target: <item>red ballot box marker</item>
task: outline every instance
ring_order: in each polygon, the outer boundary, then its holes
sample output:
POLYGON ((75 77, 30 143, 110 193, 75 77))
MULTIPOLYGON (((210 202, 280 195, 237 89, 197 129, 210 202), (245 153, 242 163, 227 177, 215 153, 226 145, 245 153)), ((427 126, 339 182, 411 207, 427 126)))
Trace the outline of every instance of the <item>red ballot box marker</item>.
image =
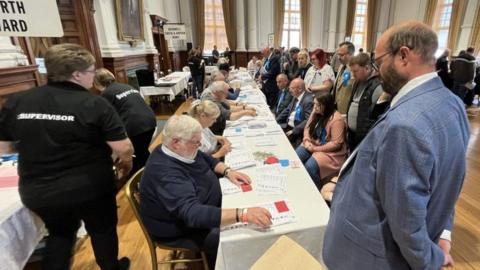
POLYGON ((285 212, 289 211, 288 207, 285 201, 279 201, 274 203, 276 208, 279 213, 285 212))
POLYGON ((243 192, 248 192, 252 190, 252 186, 249 184, 243 184, 242 183, 241 188, 243 192))

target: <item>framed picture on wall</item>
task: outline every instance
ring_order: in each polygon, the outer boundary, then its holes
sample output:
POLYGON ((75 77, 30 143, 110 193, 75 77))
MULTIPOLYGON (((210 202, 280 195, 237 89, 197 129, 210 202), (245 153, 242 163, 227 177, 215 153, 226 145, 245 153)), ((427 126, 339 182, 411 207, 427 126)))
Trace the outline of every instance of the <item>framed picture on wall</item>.
POLYGON ((119 40, 123 41, 144 40, 144 33, 143 0, 115 0, 115 5, 117 26, 118 36, 119 40))

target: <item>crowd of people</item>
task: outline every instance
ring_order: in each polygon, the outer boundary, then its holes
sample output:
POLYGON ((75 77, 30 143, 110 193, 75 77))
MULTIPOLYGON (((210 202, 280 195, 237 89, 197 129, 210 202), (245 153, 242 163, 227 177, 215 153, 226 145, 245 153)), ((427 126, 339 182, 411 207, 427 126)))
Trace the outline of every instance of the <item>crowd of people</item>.
MULTIPOLYGON (((340 43, 330 63, 325 50, 316 49, 311 52, 294 48, 287 50, 266 48, 262 50, 262 59, 252 58, 248 65, 268 104, 322 197, 331 205, 330 219, 325 234, 323 250, 324 263, 332 269, 436 269, 453 264, 450 253, 450 235, 456 202, 465 176, 465 157, 469 136, 469 128, 463 103, 469 82, 456 79, 457 72, 470 50, 453 60, 448 71, 444 70, 446 57, 434 58, 438 46, 437 35, 429 26, 415 21, 393 26, 380 36, 374 54, 356 53, 355 46, 347 41, 340 43), (448 91, 448 77, 453 80, 448 91)), ((220 67, 207 84, 204 80, 205 65, 199 49, 192 49, 188 59, 196 94, 188 115, 172 116, 162 130, 163 142, 149 155, 147 148, 156 125, 154 114, 143 101, 138 91, 115 81, 115 76, 106 69, 95 70, 95 58, 79 45, 61 44, 50 48, 45 58, 49 84, 11 97, 3 107, 0 116, 0 141, 15 141, 19 155, 20 195, 24 204, 41 217, 49 231, 44 269, 67 269, 77 229, 82 219, 91 238, 97 262, 102 269, 128 269, 129 258, 118 259, 117 224, 113 164, 122 176, 131 176, 132 154, 134 171, 144 167, 140 190, 140 214, 145 225, 154 240, 166 245, 206 252, 210 266, 214 267, 219 240, 219 227, 241 221, 267 228, 271 223, 271 215, 264 207, 222 209, 219 177, 224 177, 237 185, 251 183, 250 176, 227 167, 221 160, 233 149, 228 139, 222 136, 227 120, 236 120, 244 116, 256 116, 256 108, 236 101, 240 92, 239 85, 230 80, 228 64, 213 50, 220 67), (103 93, 100 97, 87 91, 93 84, 103 93)))

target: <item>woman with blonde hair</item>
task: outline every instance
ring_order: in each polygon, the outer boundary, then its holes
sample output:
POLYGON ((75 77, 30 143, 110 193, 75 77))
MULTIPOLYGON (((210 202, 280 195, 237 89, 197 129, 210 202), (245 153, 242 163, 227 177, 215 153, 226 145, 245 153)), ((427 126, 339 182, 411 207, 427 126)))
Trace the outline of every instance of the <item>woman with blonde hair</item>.
POLYGON ((310 62, 310 58, 308 52, 304 51, 306 50, 301 50, 298 54, 297 59, 298 63, 298 67, 299 66, 295 75, 294 74, 294 78, 298 78, 305 79, 305 75, 312 65, 310 62))
POLYGON ((213 102, 209 100, 205 100, 203 101, 195 101, 192 105, 189 111, 189 115, 197 120, 203 128, 202 132, 201 145, 199 150, 213 157, 218 159, 223 157, 231 151, 231 144, 228 139, 222 136, 217 136, 209 129, 220 115, 220 111, 217 105, 213 102), (218 144, 220 144, 220 148, 218 148, 218 144))

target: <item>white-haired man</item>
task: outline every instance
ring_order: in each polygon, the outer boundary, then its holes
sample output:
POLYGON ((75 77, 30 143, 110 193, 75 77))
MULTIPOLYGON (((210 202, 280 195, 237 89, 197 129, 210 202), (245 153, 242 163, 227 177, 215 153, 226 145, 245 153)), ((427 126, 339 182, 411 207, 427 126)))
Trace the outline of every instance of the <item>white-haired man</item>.
POLYGON ((255 108, 244 105, 239 105, 239 106, 229 103, 227 100, 229 86, 226 82, 220 81, 214 81, 210 87, 210 91, 211 95, 204 98, 211 100, 217 104, 221 112, 215 123, 210 128, 214 134, 218 135, 222 135, 224 129, 226 125, 226 120, 236 120, 244 116, 255 116, 256 114, 255 108))
POLYGON ((216 174, 222 175, 235 184, 250 183, 250 178, 245 174, 232 170, 223 163, 198 150, 201 144, 201 134, 202 128, 198 121, 186 115, 172 116, 167 122, 162 132, 163 138, 163 144, 155 149, 148 161, 145 168, 140 187, 140 212, 146 228, 155 240, 165 245, 187 248, 196 251, 201 250, 206 252, 212 270, 214 266, 219 240, 219 227, 235 223, 241 220, 265 228, 271 225, 271 216, 267 209, 257 207, 241 209, 240 208, 222 209, 221 204, 222 195, 220 185, 216 174))

